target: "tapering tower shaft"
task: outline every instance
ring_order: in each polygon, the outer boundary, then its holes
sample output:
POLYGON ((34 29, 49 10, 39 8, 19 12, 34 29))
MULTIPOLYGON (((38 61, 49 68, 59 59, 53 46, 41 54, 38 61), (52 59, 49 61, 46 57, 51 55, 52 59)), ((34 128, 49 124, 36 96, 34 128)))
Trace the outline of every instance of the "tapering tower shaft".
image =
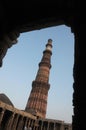
POLYGON ((45 118, 46 116, 47 105, 48 91, 50 87, 49 81, 49 77, 51 65, 51 61, 52 49, 52 39, 48 39, 48 41, 46 45, 46 49, 43 51, 43 55, 40 63, 39 64, 39 68, 35 79, 32 83, 32 89, 29 97, 27 103, 25 110, 25 111, 29 112, 33 114, 34 113, 40 113, 40 117, 45 118))

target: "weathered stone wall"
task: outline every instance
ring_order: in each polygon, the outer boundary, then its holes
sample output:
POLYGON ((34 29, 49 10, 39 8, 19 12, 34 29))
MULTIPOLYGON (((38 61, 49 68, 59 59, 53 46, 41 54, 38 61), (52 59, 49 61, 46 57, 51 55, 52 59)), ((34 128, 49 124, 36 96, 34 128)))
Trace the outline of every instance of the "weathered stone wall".
POLYGON ((1 101, 0 102, 0 130, 23 130, 26 125, 27 128, 31 127, 32 129, 33 130, 72 130, 71 124, 67 124, 62 121, 46 119, 41 119, 37 117, 32 115, 32 114, 25 112, 13 107, 13 106, 6 104, 1 101))

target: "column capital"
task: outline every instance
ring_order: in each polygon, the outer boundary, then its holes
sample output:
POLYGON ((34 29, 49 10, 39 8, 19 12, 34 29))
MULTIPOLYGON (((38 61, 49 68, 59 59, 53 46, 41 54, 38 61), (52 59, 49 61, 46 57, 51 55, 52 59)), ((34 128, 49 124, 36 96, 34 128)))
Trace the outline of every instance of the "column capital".
POLYGON ((13 45, 17 43, 18 43, 17 37, 18 38, 20 34, 18 31, 14 30, 8 33, 3 34, 2 38, 0 40, 0 67, 2 67, 2 63, 3 59, 4 58, 6 54, 8 49, 13 45))

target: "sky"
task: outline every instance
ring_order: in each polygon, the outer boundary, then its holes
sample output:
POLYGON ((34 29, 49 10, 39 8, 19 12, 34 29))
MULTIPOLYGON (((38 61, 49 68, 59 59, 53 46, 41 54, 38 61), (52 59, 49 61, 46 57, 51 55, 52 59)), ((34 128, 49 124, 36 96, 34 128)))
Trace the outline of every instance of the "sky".
POLYGON ((7 53, 3 59, 3 65, 0 69, 0 93, 4 93, 11 101, 14 105, 14 107, 21 110, 25 109, 30 92, 32 88, 32 81, 35 80, 36 75, 39 68, 38 64, 39 64, 43 55, 43 51, 45 50, 45 46, 47 43, 48 39, 52 39, 52 43, 53 47, 52 49, 51 64, 52 66, 50 70, 50 74, 49 78, 50 88, 48 92, 47 109, 46 119, 47 118, 52 119, 61 120, 68 123, 72 123, 73 107, 72 99, 73 93, 73 74, 74 54, 74 35, 71 31, 70 27, 63 25, 58 26, 50 27, 38 30, 23 33, 22 32, 18 38, 18 43, 14 45, 10 48, 8 49, 7 53))

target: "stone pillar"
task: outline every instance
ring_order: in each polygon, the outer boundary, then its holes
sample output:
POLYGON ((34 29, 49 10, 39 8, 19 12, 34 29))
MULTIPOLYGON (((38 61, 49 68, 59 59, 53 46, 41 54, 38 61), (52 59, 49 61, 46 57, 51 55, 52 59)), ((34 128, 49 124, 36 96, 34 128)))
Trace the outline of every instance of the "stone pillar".
POLYGON ((41 121, 41 129, 40 130, 44 129, 43 128, 43 121, 41 121))
POLYGON ((49 130, 49 123, 48 121, 47 130, 49 130))
POLYGON ((46 128, 44 124, 43 130, 46 130, 46 128))
POLYGON ((19 116, 20 115, 16 114, 14 120, 12 128, 12 130, 16 130, 18 122, 19 116))
POLYGON ((27 124, 28 129, 31 123, 31 119, 28 119, 27 124))
POLYGON ((77 15, 77 17, 74 22, 73 29, 74 34, 75 38, 75 46, 74 51, 75 49, 74 60, 74 67, 73 72, 74 82, 73 87, 74 91, 73 96, 73 110, 74 114, 72 120, 72 129, 75 130, 85 130, 86 128, 86 117, 85 119, 86 113, 86 75, 85 77, 86 73, 86 41, 85 43, 86 39, 86 24, 84 24, 84 18, 83 16, 79 17, 77 15))
POLYGON ((64 130, 64 122, 62 122, 60 126, 60 130, 64 130))
POLYGON ((54 125, 54 130, 56 130, 55 127, 55 122, 54 125))
POLYGON ((34 130, 38 130, 38 126, 36 126, 34 130))
POLYGON ((33 123, 33 130, 35 130, 36 126, 36 119, 33 123))
POLYGON ((24 124, 23 120, 23 116, 21 116, 18 121, 17 130, 22 130, 23 128, 23 124, 24 124))
POLYGON ((30 124, 31 128, 34 126, 34 121, 35 120, 31 119, 31 126, 30 124))
POLYGON ((25 119, 26 117, 24 126, 27 126, 28 129, 28 118, 26 116, 25 119))
POLYGON ((70 125, 68 129, 68 130, 72 130, 72 125, 70 125))
POLYGON ((9 130, 7 129, 12 130, 12 126, 15 114, 13 112, 12 114, 9 118, 7 123, 5 127, 5 130, 9 130))
POLYGON ((5 109, 2 109, 1 113, 0 111, 0 127, 1 129, 1 125, 3 118, 5 111, 5 109))

